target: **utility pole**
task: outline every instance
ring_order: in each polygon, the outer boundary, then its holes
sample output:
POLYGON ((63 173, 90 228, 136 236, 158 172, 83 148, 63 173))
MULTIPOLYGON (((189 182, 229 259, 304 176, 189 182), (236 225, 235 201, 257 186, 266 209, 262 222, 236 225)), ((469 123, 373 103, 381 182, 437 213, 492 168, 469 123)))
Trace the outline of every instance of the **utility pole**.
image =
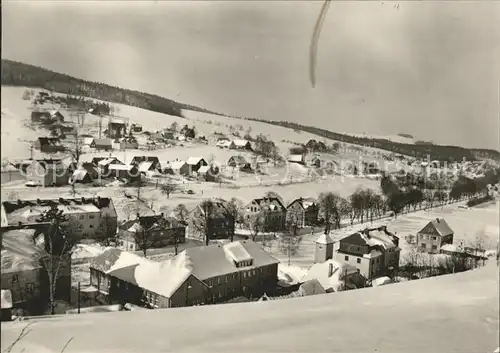
POLYGON ((99 115, 99 139, 101 139, 102 129, 102 117, 103 116, 99 115))
POLYGON ((80 301, 80 282, 78 282, 78 293, 77 302, 78 314, 80 314, 80 306, 81 308, 80 301))

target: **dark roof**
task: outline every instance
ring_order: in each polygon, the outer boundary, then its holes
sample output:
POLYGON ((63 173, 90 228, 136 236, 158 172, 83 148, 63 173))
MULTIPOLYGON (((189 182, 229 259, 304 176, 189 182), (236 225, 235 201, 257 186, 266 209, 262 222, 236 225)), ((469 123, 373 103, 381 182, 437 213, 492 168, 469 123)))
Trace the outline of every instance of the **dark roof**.
POLYGON ((436 234, 440 236, 444 236, 454 234, 453 230, 452 230, 444 219, 440 218, 436 218, 428 223, 419 233, 430 234, 436 234))
POLYGON ((53 137, 38 137, 38 141, 39 141, 41 146, 50 145, 57 146, 61 143, 59 138, 53 137))
POLYGON ((283 211, 286 211, 286 209, 282 202, 277 198, 275 197, 270 197, 268 198, 259 198, 252 200, 252 203, 255 203, 262 207, 268 202, 277 202, 280 207, 283 211))
POLYGON ((229 159, 231 160, 232 158, 236 163, 241 164, 248 164, 248 163, 244 157, 240 155, 235 155, 237 156, 233 156, 229 159))
POLYGON ((97 146, 112 146, 112 141, 109 139, 94 139, 93 144, 97 146))
MULTIPOLYGON (((139 216, 139 223, 143 228, 148 229, 156 225, 161 225, 167 228, 176 228, 180 226, 179 222, 175 218, 171 217, 167 217, 160 215, 154 215, 150 216, 139 216)), ((120 228, 125 230, 128 229, 138 222, 137 218, 134 220, 130 220, 123 223, 120 228)))
POLYGON ((287 207, 288 208, 294 204, 294 203, 298 203, 303 209, 306 209, 305 205, 304 207, 304 202, 307 202, 312 203, 317 206, 317 203, 315 199, 311 198, 304 198, 300 197, 292 201, 287 207))

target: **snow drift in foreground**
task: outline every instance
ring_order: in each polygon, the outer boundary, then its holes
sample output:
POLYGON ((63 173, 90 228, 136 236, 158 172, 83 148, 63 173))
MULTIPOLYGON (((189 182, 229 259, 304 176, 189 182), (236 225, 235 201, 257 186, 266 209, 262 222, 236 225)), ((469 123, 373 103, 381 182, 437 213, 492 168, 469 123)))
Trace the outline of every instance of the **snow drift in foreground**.
MULTIPOLYGON (((82 315, 65 315, 34 323, 29 334, 14 347, 11 353, 58 353, 70 338, 74 336, 65 353, 144 352, 152 353, 169 352, 232 352, 237 351, 246 353, 299 351, 304 352, 374 352, 394 353, 493 352, 498 346, 498 268, 495 261, 489 261, 486 267, 469 272, 352 291, 284 300, 238 304, 230 304, 185 308, 82 315)), ((2 350, 16 339, 25 323, 2 323, 2 350)))

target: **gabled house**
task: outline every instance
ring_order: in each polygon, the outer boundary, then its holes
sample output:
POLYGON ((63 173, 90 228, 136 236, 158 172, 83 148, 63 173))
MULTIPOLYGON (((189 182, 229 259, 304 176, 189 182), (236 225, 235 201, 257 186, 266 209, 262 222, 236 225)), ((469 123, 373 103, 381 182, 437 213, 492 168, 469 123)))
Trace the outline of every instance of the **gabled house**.
POLYGON ((108 176, 120 179, 125 179, 129 181, 135 181, 141 179, 141 173, 136 165, 110 164, 108 168, 108 176))
POLYGON ((286 227, 286 217, 287 211, 285 207, 278 198, 258 198, 253 200, 245 207, 244 216, 245 219, 250 219, 257 216, 261 218, 261 222, 263 226, 263 230, 267 232, 272 231, 283 231, 286 227))
POLYGON ((60 139, 55 137, 38 137, 34 144, 34 148, 44 153, 55 153, 64 151, 64 147, 61 143, 60 139))
POLYGON ((440 253, 440 249, 447 244, 453 244, 454 233, 445 220, 441 218, 437 218, 426 224, 417 234, 417 247, 419 251, 435 254, 440 253))
POLYGON ((230 142, 229 147, 231 149, 238 149, 242 150, 253 151, 252 145, 250 141, 247 140, 237 139, 230 142))
POLYGON ((136 149, 140 148, 138 142, 136 138, 132 136, 127 136, 129 137, 118 138, 114 140, 112 144, 112 148, 117 150, 136 149))
POLYGON ((94 139, 90 145, 90 148, 93 148, 97 150, 109 151, 112 150, 112 140, 110 139, 94 139))
POLYGON ((164 216, 164 214, 149 216, 139 216, 134 220, 127 221, 119 226, 119 247, 124 250, 131 251, 136 251, 140 250, 141 244, 137 244, 135 240, 137 232, 145 232, 144 236, 148 239, 148 249, 161 248, 172 245, 185 243, 185 235, 186 227, 173 218, 164 216))
POLYGON ((244 156, 239 155, 235 155, 235 156, 230 157, 227 164, 228 166, 236 168, 243 171, 249 171, 252 169, 250 163, 245 160, 244 156))
POLYGON ((339 240, 339 247, 334 256, 336 261, 350 264, 356 267, 365 278, 369 280, 383 276, 393 276, 399 267, 400 252, 399 243, 399 238, 387 230, 387 227, 383 226, 378 228, 367 229, 357 232, 339 240))
MULTIPOLYGON (((97 169, 101 177, 112 177, 114 176, 109 169, 111 165, 125 165, 124 163, 119 160, 115 157, 103 158, 101 160, 99 156, 99 160, 97 163, 97 169)), ((93 162, 93 164, 95 159, 96 161, 96 158, 94 158, 93 162)))
MULTIPOLYGON (((152 164, 148 164, 148 166, 147 170, 159 170, 161 169, 161 165, 158 157, 156 156, 134 156, 130 164, 134 164, 139 165, 144 162, 147 162, 152 164)), ((142 167, 143 169, 146 167, 142 167)))
POLYGON ((52 121, 57 122, 64 122, 64 117, 62 113, 59 113, 61 112, 57 110, 54 110, 50 111, 50 116, 52 120, 52 121))
POLYGON ((264 293, 274 293, 276 285, 278 261, 262 249, 259 244, 248 241, 240 241, 222 245, 205 246, 186 249, 174 258, 161 262, 152 261, 131 253, 124 252, 117 249, 108 249, 90 264, 91 284, 107 297, 109 302, 140 304, 153 308, 168 308, 225 302, 236 297, 258 297, 264 293))
POLYGON ((214 182, 218 180, 219 174, 219 168, 213 165, 210 166, 206 165, 208 166, 203 166, 199 168, 197 172, 198 178, 204 181, 210 182, 214 182))
POLYGON ((173 161, 170 165, 172 170, 174 174, 182 175, 186 176, 190 174, 190 168, 188 164, 184 161, 173 161))
POLYGON ((318 220, 319 207, 315 200, 310 198, 298 198, 291 202, 287 207, 287 221, 292 221, 297 223, 296 225, 300 228, 307 226, 313 226, 317 224, 318 220))
POLYGON ((188 221, 188 234, 190 238, 199 239, 205 239, 207 234, 209 239, 229 239, 235 226, 235 220, 233 220, 227 216, 228 210, 226 207, 226 203, 220 200, 211 200, 210 209, 206 209, 202 206, 206 204, 203 202, 198 205, 192 210, 189 212, 188 221))
POLYGON ((70 179, 70 182, 77 183, 90 183, 94 180, 98 178, 99 174, 97 167, 93 164, 89 162, 86 162, 81 164, 79 168, 74 171, 70 179))
POLYGON ((26 180, 34 182, 41 186, 58 186, 67 185, 71 174, 67 165, 60 159, 41 159, 39 160, 35 160, 26 168, 26 180))
POLYGON ((220 148, 229 148, 232 142, 226 139, 221 139, 216 142, 216 146, 220 148))
POLYGON ((186 162, 186 163, 189 167, 189 173, 197 172, 199 168, 203 167, 201 166, 206 166, 209 164, 201 157, 190 157, 186 162))

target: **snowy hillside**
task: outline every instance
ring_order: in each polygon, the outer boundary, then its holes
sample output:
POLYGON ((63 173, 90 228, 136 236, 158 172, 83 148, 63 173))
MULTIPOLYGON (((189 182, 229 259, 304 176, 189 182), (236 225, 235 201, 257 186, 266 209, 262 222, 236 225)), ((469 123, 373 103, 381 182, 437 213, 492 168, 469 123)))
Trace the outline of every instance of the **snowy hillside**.
MULTIPOLYGON (((498 331, 498 266, 491 260, 487 266, 474 271, 360 290, 285 300, 158 310, 146 310, 127 312, 68 315, 39 321, 30 326, 30 332, 14 346, 12 353, 59 353, 67 341, 72 340, 65 349, 65 353, 134 352, 246 352, 374 352, 395 353, 492 352, 499 346, 498 331)), ((14 341, 26 322, 2 324, 2 350, 14 341)))

